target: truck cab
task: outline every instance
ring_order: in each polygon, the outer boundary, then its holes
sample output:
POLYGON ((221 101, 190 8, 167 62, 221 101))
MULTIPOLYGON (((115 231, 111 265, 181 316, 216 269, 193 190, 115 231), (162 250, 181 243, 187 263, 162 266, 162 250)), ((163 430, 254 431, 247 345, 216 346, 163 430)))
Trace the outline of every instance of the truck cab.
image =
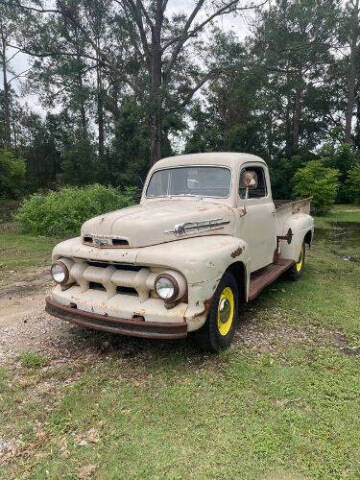
POLYGON ((83 326, 122 334, 161 339, 182 338, 193 332, 202 346, 207 349, 218 351, 230 345, 239 320, 239 305, 257 297, 264 288, 286 272, 291 279, 298 279, 303 273, 306 243, 310 246, 315 225, 310 214, 310 199, 291 202, 273 202, 268 166, 263 160, 255 155, 236 153, 208 153, 176 156, 161 160, 152 167, 145 182, 140 204, 93 218, 84 223, 79 237, 60 243, 53 251, 52 275, 57 285, 47 299, 46 309, 50 314, 83 326))

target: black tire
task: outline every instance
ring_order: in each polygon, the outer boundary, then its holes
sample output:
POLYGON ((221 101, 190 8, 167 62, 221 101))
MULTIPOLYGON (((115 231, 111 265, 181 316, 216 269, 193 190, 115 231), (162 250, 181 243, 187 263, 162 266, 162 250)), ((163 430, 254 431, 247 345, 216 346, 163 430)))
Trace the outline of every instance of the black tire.
POLYGON ((229 347, 232 341, 238 322, 239 300, 239 292, 237 284, 234 277, 230 272, 226 272, 222 278, 216 290, 212 300, 207 320, 205 324, 195 335, 196 340, 202 349, 213 352, 218 352, 229 347), (225 318, 231 318, 231 325, 228 320, 224 322, 225 318), (224 312, 224 320, 221 319, 221 312, 224 312), (222 302, 222 309, 220 312, 220 302, 222 302), (229 289, 231 290, 233 296, 232 298, 229 289))
POLYGON ((302 275, 305 267, 305 259, 306 255, 305 242, 303 242, 301 248, 298 262, 294 265, 288 271, 288 278, 294 281, 298 280, 302 275))

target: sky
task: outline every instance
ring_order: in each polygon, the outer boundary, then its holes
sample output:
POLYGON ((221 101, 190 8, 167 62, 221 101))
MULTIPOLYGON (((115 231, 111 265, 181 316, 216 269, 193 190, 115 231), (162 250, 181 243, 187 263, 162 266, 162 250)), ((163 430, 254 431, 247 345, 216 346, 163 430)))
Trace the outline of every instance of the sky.
MULTIPOLYGON (((222 16, 217 18, 216 23, 222 30, 227 31, 233 30, 237 36, 242 40, 249 32, 249 23, 251 19, 251 14, 247 11, 245 14, 239 15, 235 15, 231 14, 222 16)), ((24 95, 21 87, 23 82, 15 80, 13 84, 18 92, 20 104, 28 105, 31 110, 41 115, 44 115, 44 110, 41 105, 38 96, 34 95, 24 95)), ((182 12, 189 14, 192 10, 194 6, 194 0, 182 0, 180 3, 179 0, 170 0, 166 11, 168 15, 182 12)), ((12 70, 17 74, 25 71, 29 66, 29 59, 27 55, 20 53, 18 53, 12 61, 11 66, 12 70)), ((205 9, 201 14, 199 12, 198 20, 204 19, 207 13, 205 9)))

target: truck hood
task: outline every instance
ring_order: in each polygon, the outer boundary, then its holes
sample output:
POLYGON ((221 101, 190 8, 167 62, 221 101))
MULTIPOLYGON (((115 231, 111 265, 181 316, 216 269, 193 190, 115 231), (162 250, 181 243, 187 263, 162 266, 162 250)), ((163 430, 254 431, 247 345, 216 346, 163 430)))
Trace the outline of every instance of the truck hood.
POLYGON ((96 246, 103 248, 121 248, 125 246, 132 248, 149 246, 190 237, 213 234, 232 234, 234 225, 234 215, 232 209, 225 205, 217 202, 198 199, 176 199, 155 201, 126 208, 96 217, 85 222, 81 229, 81 235, 85 241, 92 242, 96 246))

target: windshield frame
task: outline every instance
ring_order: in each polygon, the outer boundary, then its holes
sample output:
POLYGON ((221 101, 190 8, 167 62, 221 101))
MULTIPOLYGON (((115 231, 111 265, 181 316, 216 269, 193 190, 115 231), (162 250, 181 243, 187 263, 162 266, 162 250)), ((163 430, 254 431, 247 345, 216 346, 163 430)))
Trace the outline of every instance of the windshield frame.
POLYGON ((162 199, 167 198, 213 198, 223 200, 229 199, 232 193, 233 185, 232 186, 233 180, 232 169, 228 165, 210 164, 184 164, 180 165, 168 166, 156 169, 151 172, 145 186, 144 198, 148 200, 162 199), (148 189, 153 175, 160 171, 175 169, 184 168, 199 168, 201 167, 205 167, 220 168, 228 170, 230 174, 229 191, 227 196, 201 195, 184 194, 176 195, 166 195, 148 196, 148 189))

